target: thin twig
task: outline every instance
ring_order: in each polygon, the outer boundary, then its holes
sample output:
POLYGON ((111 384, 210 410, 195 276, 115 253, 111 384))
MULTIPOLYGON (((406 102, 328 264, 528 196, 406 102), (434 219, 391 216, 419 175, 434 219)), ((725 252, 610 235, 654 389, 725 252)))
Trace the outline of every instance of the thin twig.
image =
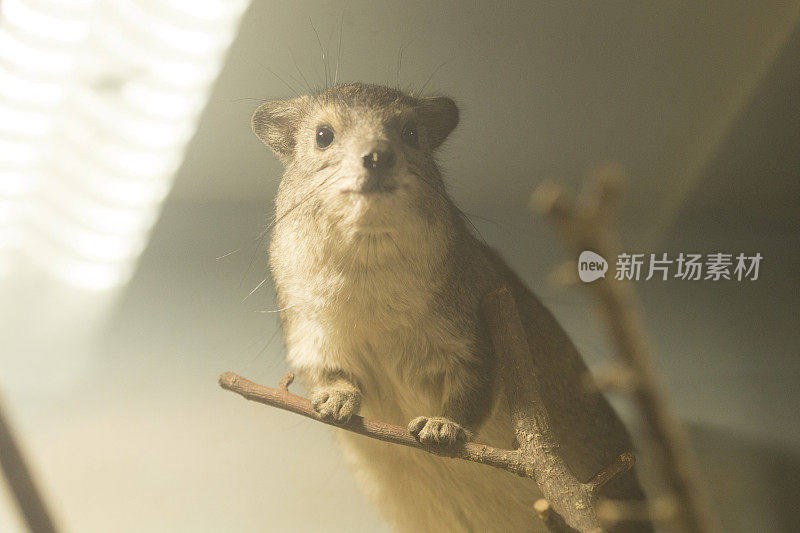
MULTIPOLYGON (((512 392, 507 395, 519 447, 515 450, 502 449, 474 442, 468 442, 452 447, 440 447, 421 444, 403 427, 354 415, 347 423, 336 423, 322 418, 314 409, 310 400, 287 391, 294 378, 293 373, 287 373, 276 388, 263 387, 231 372, 226 372, 218 378, 221 387, 239 394, 247 399, 289 411, 323 423, 379 440, 425 451, 436 455, 470 461, 505 470, 520 476, 534 479, 548 502, 547 522, 569 524, 582 533, 601 532, 600 520, 596 512, 600 489, 617 476, 627 471, 633 466, 634 458, 631 453, 622 453, 588 482, 583 483, 574 476, 559 451, 559 447, 551 428, 547 411, 540 394, 541 389, 514 298, 508 288, 503 287, 485 297, 482 310, 490 328, 496 352, 500 358, 506 390, 512 392)), ((570 528, 550 531, 575 531, 570 528)))
POLYGON ((617 363, 613 363, 586 374, 584 377, 584 385, 587 392, 618 391, 632 393, 637 386, 635 373, 629 368, 623 364, 617 363))
POLYGON ((622 522, 641 521, 659 522, 663 523, 672 521, 678 511, 675 499, 670 496, 660 496, 651 500, 649 504, 639 501, 615 501, 601 500, 598 504, 598 515, 603 523, 608 526, 622 522))
POLYGON ((289 411, 326 424, 382 441, 423 450, 437 455, 471 461, 502 469, 524 477, 532 477, 518 451, 497 448, 473 442, 467 442, 460 446, 449 448, 442 448, 421 444, 403 427, 355 415, 346 423, 336 423, 322 418, 313 408, 311 401, 288 391, 288 386, 294 379, 293 373, 287 373, 281 381, 278 388, 265 387, 231 372, 225 372, 218 378, 221 387, 241 395, 247 399, 289 411))
POLYGON ((5 477, 22 515, 31 533, 54 533, 56 530, 31 474, 25 462, 19 447, 15 440, 9 425, 4 416, 0 405, 0 469, 4 473, 5 477))
POLYGON ((630 470, 635 465, 635 457, 630 453, 625 453, 621 454, 613 459, 608 466, 596 474, 591 480, 586 483, 590 488, 591 492, 596 493, 618 476, 630 470))
POLYGON ((574 474, 561 453, 541 391, 540 378, 529 347, 526 334, 511 291, 505 287, 489 294, 484 302, 483 315, 489 326, 496 352, 499 356, 504 387, 511 393, 507 394, 514 430, 523 456, 530 461, 538 487, 552 508, 547 512, 555 524, 562 520, 572 528, 585 533, 602 531, 601 522, 596 511, 599 490, 613 478, 629 470, 634 464, 633 455, 627 452, 620 455, 587 483, 581 482, 574 474))
POLYGON ((534 502, 534 509, 536 512, 538 517, 543 521, 550 531, 552 533, 580 533, 565 522, 562 516, 553 510, 552 506, 547 499, 543 498, 534 502))
MULTIPOLYGON (((654 451, 654 455, 661 475, 677 502, 675 521, 683 530, 692 533, 706 533, 718 530, 700 482, 688 441, 680 425, 669 410, 647 346, 641 316, 629 285, 612 279, 610 275, 588 284, 590 289, 596 292, 602 313, 624 367, 633 374, 628 382, 636 385, 629 391, 640 408, 654 451)), ((608 165, 599 169, 587 179, 587 185, 580 197, 575 198, 565 193, 561 187, 551 182, 540 184, 531 201, 554 222, 576 255, 586 250, 590 250, 613 262, 618 250, 613 228, 622 172, 608 165)))

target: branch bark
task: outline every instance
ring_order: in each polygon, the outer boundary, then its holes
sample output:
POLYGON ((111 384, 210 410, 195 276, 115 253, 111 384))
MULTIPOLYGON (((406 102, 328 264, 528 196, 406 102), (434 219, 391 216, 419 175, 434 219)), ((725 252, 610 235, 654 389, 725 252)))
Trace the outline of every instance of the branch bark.
POLYGON ((577 530, 568 525, 562 516, 555 511, 547 499, 543 498, 538 500, 534 504, 534 508, 539 518, 543 521, 550 531, 552 533, 575 533, 577 530))
POLYGON ((525 331, 512 294, 508 288, 504 287, 489 294, 484 303, 484 312, 501 365, 501 374, 505 384, 513 425, 522 455, 530 461, 534 476, 543 495, 552 507, 547 513, 551 529, 563 530, 562 521, 569 527, 582 532, 602 532, 601 523, 596 511, 598 491, 617 475, 630 469, 635 461, 630 452, 620 456, 588 482, 584 483, 577 479, 558 450, 559 446, 551 427, 550 417, 541 395, 540 379, 529 348, 525 331))
POLYGON ((287 373, 281 381, 278 388, 265 387, 231 372, 225 372, 219 378, 219 385, 224 389, 237 393, 249 400, 292 412, 311 419, 368 437, 387 442, 421 450, 440 456, 461 459, 499 468, 524 477, 533 477, 529 466, 518 450, 510 450, 493 447, 473 442, 466 442, 461 446, 450 448, 442 448, 424 445, 419 442, 403 427, 355 415, 347 423, 339 424, 321 418, 312 406, 311 401, 288 391, 288 385, 292 383, 294 377, 292 373, 287 373))
MULTIPOLYGON (((631 393, 639 407, 652 444, 660 473, 677 503, 675 520, 682 530, 693 533, 706 533, 718 531, 697 471, 687 438, 680 425, 668 409, 646 342, 642 320, 629 284, 611 279, 601 278, 587 285, 596 293, 603 318, 609 330, 623 364, 633 377, 626 382, 632 385, 631 393)), ((599 169, 590 177, 581 196, 576 199, 565 193, 562 188, 551 182, 542 183, 534 193, 532 200, 556 225, 576 256, 585 250, 590 250, 613 262, 618 250, 613 228, 622 172, 608 165, 599 169)))
POLYGON ((406 428, 354 415, 346 424, 336 424, 321 418, 307 399, 289 392, 288 387, 294 379, 291 373, 286 374, 277 388, 263 387, 231 372, 227 372, 218 377, 221 388, 238 393, 247 399, 289 411, 323 423, 379 440, 418 449, 441 456, 465 460, 487 465, 535 480, 548 502, 545 522, 554 533, 563 532, 596 533, 602 531, 597 512, 598 491, 616 476, 633 467, 634 457, 629 453, 622 454, 586 483, 580 482, 572 473, 561 455, 550 425, 549 416, 539 393, 538 378, 512 293, 504 287, 489 294, 484 301, 482 310, 490 328, 495 348, 501 362, 501 368, 516 434, 520 447, 515 450, 501 449, 473 442, 450 448, 423 445, 407 432, 406 428))
POLYGON ((55 533, 56 530, 31 474, 24 460, 23 456, 0 406, 0 468, 3 472, 25 522, 32 533, 55 533))

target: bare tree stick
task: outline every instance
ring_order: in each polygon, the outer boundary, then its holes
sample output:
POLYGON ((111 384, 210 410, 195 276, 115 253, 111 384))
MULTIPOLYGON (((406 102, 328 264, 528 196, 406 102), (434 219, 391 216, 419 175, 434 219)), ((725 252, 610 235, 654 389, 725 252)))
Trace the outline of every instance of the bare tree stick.
POLYGON ((14 438, 13 434, 0 405, 0 468, 3 472, 29 530, 33 533, 55 533, 55 528, 30 472, 26 465, 19 447, 14 438))
POLYGON ((670 496, 661 496, 652 500, 649 505, 644 502, 636 501, 619 501, 601 500, 598 504, 598 514, 603 524, 610 525, 621 522, 637 521, 668 522, 673 520, 678 512, 678 507, 674 498, 670 496))
POLYGON ((535 501, 534 504, 534 508, 539 518, 543 521, 550 531, 552 533, 576 533, 577 531, 566 523, 561 515, 554 511, 551 505, 547 499, 543 498, 535 501))
POLYGON ((287 386, 293 381, 293 374, 287 373, 281 381, 280 388, 270 388, 252 382, 232 372, 225 372, 218 378, 221 387, 241 395, 247 399, 289 411, 323 423, 379 440, 422 450, 441 456, 462 459, 499 468, 524 477, 533 477, 531 467, 518 450, 501 449, 473 442, 467 442, 460 446, 449 448, 442 448, 424 445, 419 442, 403 427, 354 415, 347 423, 339 424, 323 419, 313 408, 310 400, 289 392, 287 386))
POLYGON ((573 261, 567 261, 553 267, 550 271, 546 280, 548 283, 557 287, 565 287, 577 284, 579 280, 573 261))
POLYGON ((539 393, 538 377, 529 349, 522 324, 511 292, 505 287, 491 293, 485 298, 482 309, 490 328, 496 351, 500 358, 506 391, 514 391, 507 395, 519 448, 515 450, 500 449, 473 442, 467 442, 452 448, 421 445, 405 428, 355 415, 347 423, 338 424, 322 419, 308 399, 289 393, 288 388, 295 376, 288 372, 275 389, 262 386, 228 371, 218 378, 221 388, 238 393, 247 399, 283 409, 331 425, 375 439, 418 449, 441 456, 461 459, 487 465, 535 480, 547 501, 546 517, 545 521, 554 533, 577 531, 584 533, 602 532, 600 520, 596 512, 598 492, 604 485, 633 466, 634 458, 629 452, 621 454, 587 483, 583 483, 574 476, 559 452, 559 448, 551 429, 546 407, 539 393))
POLYGON ((615 476, 630 469, 633 464, 633 455, 625 452, 588 483, 584 483, 577 479, 561 454, 551 424, 547 409, 541 396, 538 373, 531 355, 525 332, 512 293, 506 286, 489 294, 484 301, 484 316, 488 323, 496 351, 500 359, 502 376, 507 394, 514 430, 522 453, 531 463, 536 481, 543 495, 552 507, 551 514, 555 511, 569 526, 582 532, 598 532, 602 530, 600 520, 596 512, 596 502, 599 489, 615 476))
POLYGON ((634 372, 624 364, 614 363, 607 366, 588 373, 584 376, 584 383, 585 389, 589 392, 597 392, 611 390, 621 391, 630 393, 634 391, 636 387, 636 376, 634 372))
POLYGON ((632 453, 627 452, 621 454, 612 460, 609 465, 599 472, 590 480, 586 483, 592 492, 596 493, 606 485, 618 476, 630 470, 635 465, 635 459, 632 453))
MULTIPOLYGON (((629 285, 602 277, 589 285, 596 291, 603 316, 622 360, 635 376, 636 387, 631 392, 641 410, 655 453, 661 475, 676 499, 678 510, 676 521, 686 531, 693 533, 706 533, 718 530, 701 486, 688 441, 681 427, 669 411, 646 344, 643 325, 629 285)), ((543 183, 534 194, 532 201, 552 219, 576 254, 589 249, 613 262, 618 249, 612 230, 621 172, 613 168, 603 168, 591 176, 581 197, 575 200, 554 183, 543 183)))

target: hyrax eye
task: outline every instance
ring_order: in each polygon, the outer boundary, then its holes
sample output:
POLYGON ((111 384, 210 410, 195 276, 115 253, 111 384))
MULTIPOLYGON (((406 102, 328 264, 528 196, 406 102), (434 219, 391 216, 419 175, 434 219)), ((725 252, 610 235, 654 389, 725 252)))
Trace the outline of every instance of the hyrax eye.
POLYGON ((404 142, 408 145, 414 147, 418 147, 419 143, 419 137, 417 127, 414 122, 407 122, 404 127, 401 135, 404 142))
POLYGON ((317 128, 315 137, 317 146, 321 149, 327 148, 334 140, 334 134, 331 128, 327 126, 321 126, 317 128))

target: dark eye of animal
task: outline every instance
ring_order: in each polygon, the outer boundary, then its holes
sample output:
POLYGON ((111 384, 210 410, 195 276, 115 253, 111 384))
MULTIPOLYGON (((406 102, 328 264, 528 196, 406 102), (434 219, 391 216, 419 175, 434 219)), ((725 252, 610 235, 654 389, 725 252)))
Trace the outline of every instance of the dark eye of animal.
POLYGON ((402 131, 402 138, 405 143, 410 146, 414 147, 418 147, 419 139, 417 127, 414 122, 407 122, 402 131))
POLYGON ((321 149, 327 148, 334 140, 334 134, 332 130, 327 126, 318 126, 316 133, 316 142, 317 146, 321 149))

